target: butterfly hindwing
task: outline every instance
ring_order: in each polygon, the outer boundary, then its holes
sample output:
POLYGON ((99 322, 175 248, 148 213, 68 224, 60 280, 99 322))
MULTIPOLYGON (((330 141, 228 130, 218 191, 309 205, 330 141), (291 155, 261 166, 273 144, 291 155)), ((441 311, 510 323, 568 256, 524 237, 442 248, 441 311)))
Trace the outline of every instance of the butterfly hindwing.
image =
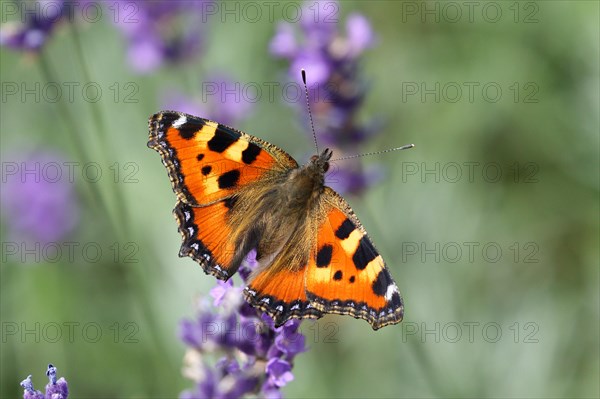
POLYGON ((232 229, 227 222, 227 214, 234 202, 225 200, 203 207, 193 207, 181 201, 178 202, 173 212, 179 224, 179 228, 183 241, 179 256, 190 256, 199 263, 207 274, 211 274, 220 279, 227 280, 236 272, 239 265, 234 263, 236 248, 235 243, 231 242, 232 229))
POLYGON ((300 221, 294 226, 288 226, 290 232, 286 240, 276 252, 269 256, 259 256, 260 249, 266 245, 262 240, 258 245, 259 250, 257 258, 259 265, 250 277, 248 285, 244 291, 245 298, 253 306, 269 314, 273 319, 276 326, 281 325, 291 318, 320 318, 323 314, 312 306, 306 295, 305 284, 305 273, 308 265, 310 249, 312 244, 310 219, 300 221))
POLYGON ((268 313, 275 321, 276 325, 281 325, 291 318, 320 318, 326 313, 346 314, 367 320, 374 329, 400 322, 403 316, 403 303, 397 287, 382 259, 368 237, 364 229, 346 202, 330 188, 326 187, 319 204, 307 218, 313 222, 297 228, 273 259, 265 261, 252 277, 245 291, 246 300, 252 305, 268 313), (300 239, 307 236, 313 239, 306 241, 300 239))
POLYGON ((306 295, 315 308, 324 313, 345 314, 364 319, 375 329, 400 322, 403 316, 403 303, 397 287, 390 274, 382 258, 373 245, 362 226, 345 200, 327 186, 322 198, 325 205, 325 216, 318 227, 316 245, 306 270, 306 295))
POLYGON ((298 166, 295 160, 285 152, 266 142, 237 130, 209 120, 173 111, 164 111, 151 116, 149 123, 150 136, 148 146, 158 151, 168 170, 173 189, 181 201, 193 206, 206 205, 227 198, 246 185, 261 178, 270 173, 275 173, 298 166))
POLYGON ((313 306, 306 296, 305 287, 305 268, 298 271, 281 271, 273 273, 266 270, 254 276, 252 280, 244 292, 245 298, 252 306, 265 312, 273 318, 276 326, 280 326, 292 318, 320 318, 323 314, 313 306))

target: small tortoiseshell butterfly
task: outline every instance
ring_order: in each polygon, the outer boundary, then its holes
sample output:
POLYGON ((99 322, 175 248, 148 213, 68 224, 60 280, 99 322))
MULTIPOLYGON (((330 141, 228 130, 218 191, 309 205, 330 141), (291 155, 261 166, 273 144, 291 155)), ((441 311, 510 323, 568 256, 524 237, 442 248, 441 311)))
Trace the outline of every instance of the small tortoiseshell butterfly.
POLYGON ((149 121, 149 146, 160 153, 178 199, 174 212, 183 240, 179 255, 191 257, 201 265, 205 272, 225 281, 235 274, 241 263, 252 249, 256 249, 258 266, 244 291, 245 299, 253 306, 269 314, 278 326, 293 318, 319 318, 327 313, 344 314, 364 319, 375 329, 400 322, 403 316, 403 302, 398 289, 382 259, 347 202, 323 182, 333 153, 328 149, 312 157, 306 165, 301 166, 283 150, 258 138, 216 122, 174 111, 163 111, 152 116, 149 121))

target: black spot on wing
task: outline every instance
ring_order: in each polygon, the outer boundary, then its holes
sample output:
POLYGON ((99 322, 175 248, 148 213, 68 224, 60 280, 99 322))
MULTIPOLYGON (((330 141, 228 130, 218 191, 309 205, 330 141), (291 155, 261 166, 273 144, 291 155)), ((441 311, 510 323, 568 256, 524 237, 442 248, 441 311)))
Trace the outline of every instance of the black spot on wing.
POLYGON ((180 115, 176 113, 172 112, 165 112, 167 113, 163 113, 160 122, 163 126, 170 127, 175 120, 179 119, 180 115))
POLYGON ((236 169, 229 171, 222 174, 218 179, 218 185, 220 189, 222 189, 231 188, 236 186, 239 180, 240 176, 240 171, 236 169))
POLYGON ((260 153, 261 152, 261 148, 255 144, 253 143, 249 143, 248 147, 242 152, 242 161, 246 164, 250 164, 254 162, 260 153))
POLYGON ((398 308, 402 306, 402 300, 399 293, 398 292, 394 292, 396 293, 393 293, 390 301, 392 305, 393 308, 398 308))
POLYGON ((182 125, 177 128, 179 130, 179 134, 181 138, 188 140, 192 139, 198 131, 202 128, 203 124, 195 123, 197 122, 188 121, 182 125))
POLYGON ((350 283, 354 283, 355 281, 355 276, 351 276, 349 280, 350 283))
POLYGON ((333 248, 331 245, 327 244, 322 247, 319 250, 316 257, 316 263, 317 267, 321 267, 320 268, 329 266, 329 265, 331 261, 333 248))
POLYGON ((353 223, 349 220, 351 219, 346 219, 335 232, 336 237, 343 240, 344 239, 348 238, 350 234, 354 231, 355 227, 353 223))
POLYGON ((368 264, 374 259, 378 256, 377 252, 367 237, 363 236, 360 240, 359 244, 354 254, 352 259, 356 268, 359 270, 365 269, 368 264))
POLYGON ((198 154, 196 158, 197 158, 198 161, 200 161, 204 158, 204 154, 200 153, 201 154, 198 154))
POLYGON ((211 172, 212 168, 212 166, 208 165, 205 166, 201 168, 201 173, 205 176, 206 176, 211 172))
POLYGON ((225 150, 239 139, 240 135, 239 133, 227 128, 225 128, 221 125, 219 125, 213 137, 208 142, 208 148, 212 151, 220 153, 224 152, 225 150))
POLYGON ((341 270, 339 270, 334 274, 333 279, 337 281, 341 280, 343 276, 343 274, 341 270))
POLYGON ((379 273, 376 278, 372 285, 373 292, 379 296, 385 296, 388 286, 393 283, 390 275, 387 269, 383 268, 379 273))

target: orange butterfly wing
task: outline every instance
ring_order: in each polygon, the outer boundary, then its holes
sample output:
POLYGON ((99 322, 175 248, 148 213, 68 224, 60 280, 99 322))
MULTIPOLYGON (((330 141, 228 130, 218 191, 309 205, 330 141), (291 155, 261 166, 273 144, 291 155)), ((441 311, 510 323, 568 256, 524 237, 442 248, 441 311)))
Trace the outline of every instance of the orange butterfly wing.
POLYGON ((229 197, 242 187, 263 177, 268 173, 275 173, 297 167, 297 162, 285 152, 266 142, 235 129, 209 120, 182 113, 171 111, 164 111, 152 116, 149 121, 150 138, 147 145, 159 152, 163 163, 167 167, 174 191, 180 200, 192 206, 207 205, 229 197))
POLYGON ((250 248, 240 248, 231 240, 235 227, 228 224, 228 216, 236 201, 236 192, 258 180, 272 176, 298 166, 295 160, 285 152, 266 142, 237 130, 209 120, 173 111, 163 111, 152 116, 149 121, 150 136, 148 146, 158 151, 167 169, 173 188, 179 199, 174 211, 183 240, 179 256, 189 256, 198 262, 207 274, 226 280, 234 274, 250 248))
POLYGON ((364 319, 370 323, 374 330, 389 324, 399 323, 403 317, 403 302, 398 289, 381 257, 371 242, 364 229, 345 200, 327 186, 322 200, 329 206, 324 219, 318 229, 316 246, 306 270, 305 284, 307 297, 315 308, 324 313, 345 314, 364 319))
POLYGON ((307 261, 300 260, 303 250, 310 251, 310 240, 307 247, 303 248, 301 244, 303 236, 311 234, 311 226, 307 224, 301 228, 293 229, 290 235, 279 251, 270 258, 263 259, 257 258, 259 265, 250 277, 248 285, 243 292, 247 302, 270 315, 278 327, 291 318, 322 318, 323 313, 316 309, 306 296, 305 279, 308 260, 308 252, 304 257, 307 261))
POLYGON ((254 307, 263 311, 270 315, 273 319, 276 326, 280 326, 292 318, 312 318, 317 319, 323 316, 323 313, 314 307, 312 303, 307 299, 305 288, 305 272, 306 266, 298 271, 288 271, 286 270, 273 273, 268 270, 268 268, 254 276, 244 291, 245 300, 254 307))
POLYGON ((399 323, 403 316, 403 302, 398 289, 382 259, 368 237, 364 229, 345 200, 327 186, 321 200, 321 210, 319 215, 310 215, 317 218, 312 226, 316 228, 316 234, 313 241, 307 263, 299 267, 292 265, 282 267, 281 260, 286 252, 291 250, 298 237, 292 236, 270 263, 263 265, 251 279, 244 293, 247 301, 252 305, 268 313, 275 321, 275 325, 281 325, 291 318, 319 318, 327 313, 344 314, 364 319, 375 329, 391 324, 399 323))
POLYGON ((236 252, 235 244, 229 240, 232 230, 227 221, 227 214, 232 204, 226 200, 202 207, 193 207, 181 201, 178 202, 173 212, 178 222, 183 241, 179 254, 180 257, 189 256, 198 262, 207 274, 211 274, 220 279, 227 280, 236 272, 239 265, 234 259, 236 252))

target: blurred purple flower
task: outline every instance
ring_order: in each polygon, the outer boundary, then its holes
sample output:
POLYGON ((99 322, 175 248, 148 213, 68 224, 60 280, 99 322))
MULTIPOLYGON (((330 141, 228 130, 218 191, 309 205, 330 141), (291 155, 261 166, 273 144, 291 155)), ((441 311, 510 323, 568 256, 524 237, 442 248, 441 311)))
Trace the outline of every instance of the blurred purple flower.
MULTIPOLYGON (((292 320, 275 329, 273 321, 269 316, 251 307, 244 301, 239 302, 234 310, 227 309, 226 298, 233 297, 241 298, 241 286, 219 282, 217 288, 211 290, 211 296, 219 302, 218 313, 208 307, 206 301, 202 302, 196 321, 183 320, 180 325, 180 337, 189 347, 186 357, 186 366, 183 373, 196 382, 195 389, 182 393, 181 398, 240 398, 247 394, 258 394, 262 397, 281 398, 279 389, 294 379, 291 369, 294 356, 306 350, 305 338, 298 330, 301 323, 297 320, 292 320), (217 358, 213 363, 209 362, 210 357, 217 358)), ((243 281, 242 287, 247 281, 248 273, 256 267, 254 250, 240 268, 243 281)))
POLYGON ((243 86, 240 82, 236 82, 229 76, 223 73, 218 74, 214 74, 203 81, 202 86, 199 91, 201 98, 190 98, 180 93, 171 91, 164 95, 162 101, 164 109, 168 109, 175 110, 210 119, 225 125, 236 126, 240 120, 248 116, 253 107, 253 103, 249 101, 244 93, 243 86))
POLYGON ((46 391, 44 396, 40 391, 34 390, 33 384, 31 380, 31 374, 19 384, 24 388, 23 399, 67 399, 69 391, 67 381, 62 377, 57 380, 56 377, 56 367, 49 363, 46 373, 49 379, 49 382, 46 386, 46 391))
POLYGON ((186 0, 158 0, 154 1, 138 0, 117 0, 114 6, 119 8, 121 12, 116 24, 125 37, 128 46, 127 55, 130 66, 139 73, 149 73, 166 63, 175 64, 185 62, 193 59, 201 52, 203 45, 204 26, 206 17, 203 13, 205 0, 190 1, 186 0))
POLYGON ((373 46, 375 42, 375 35, 368 20, 362 14, 354 13, 347 17, 346 24, 347 45, 349 49, 348 51, 350 56, 355 57, 360 55, 365 50, 373 46))
POLYGON ((275 347, 289 358, 293 358, 296 355, 307 350, 305 346, 305 336, 301 333, 297 332, 300 324, 299 320, 290 320, 289 322, 277 329, 279 334, 275 338, 275 347))
POLYGON ((14 50, 25 51, 39 51, 43 46, 51 35, 55 27, 70 15, 73 15, 72 7, 76 4, 69 0, 56 0, 51 2, 43 1, 25 2, 13 3, 14 8, 3 7, 3 12, 7 12, 7 17, 13 13, 22 17, 22 24, 16 21, 3 24, 0 28, 0 46, 5 46, 14 50))
POLYGON ((268 362, 266 367, 266 371, 269 376, 269 381, 273 384, 278 387, 282 387, 295 378, 291 372, 291 365, 287 361, 276 358, 271 358, 268 362))
POLYGON ((294 34, 295 34, 292 24, 280 22, 277 27, 276 34, 271 41, 269 47, 271 54, 275 55, 279 57, 292 57, 296 53, 297 49, 296 40, 294 34))
POLYGON ((381 181, 385 175, 385 171, 381 165, 377 164, 365 166, 353 159, 331 163, 330 173, 326 177, 326 183, 338 192, 345 193, 360 193, 367 187, 371 186, 381 181))
POLYGON ((20 161, 5 161, 2 185, 2 189, 0 193, 0 211, 11 235, 16 239, 45 243, 60 241, 73 231, 77 224, 79 217, 79 205, 76 198, 73 184, 67 180, 69 175, 64 169, 65 162, 58 156, 51 152, 35 152, 28 154, 24 154, 20 161))
POLYGON ((266 383, 261 391, 260 396, 261 397, 265 399, 282 399, 282 394, 278 387, 270 383, 266 383))
POLYGON ((300 22, 302 28, 307 37, 307 45, 317 48, 326 45, 332 41, 336 33, 337 28, 339 4, 337 1, 330 1, 312 2, 306 1, 302 11, 300 22))
MULTIPOLYGON (((354 155, 359 152, 365 142, 379 131, 378 126, 367 127, 356 122, 357 116, 366 94, 366 86, 359 77, 359 59, 363 52, 375 44, 375 36, 368 21, 362 14, 354 13, 347 16, 344 35, 340 31, 338 9, 333 2, 307 2, 303 11, 299 30, 286 21, 279 24, 269 47, 271 54, 276 57, 286 59, 289 63, 289 78, 302 85, 300 70, 306 69, 312 109, 320 142, 334 149, 335 159, 348 154, 354 155)), ((374 182, 379 175, 364 169, 360 160, 355 159, 344 163, 344 169, 334 178, 335 182, 332 186, 340 192, 358 194, 374 182)), ((308 121, 305 103, 299 102, 303 112, 303 120, 308 121)))
POLYGON ((226 281, 218 280, 216 286, 211 289, 209 294, 213 297, 214 301, 213 304, 215 307, 220 305, 225 297, 226 293, 227 293, 229 288, 233 286, 233 280, 226 281))

